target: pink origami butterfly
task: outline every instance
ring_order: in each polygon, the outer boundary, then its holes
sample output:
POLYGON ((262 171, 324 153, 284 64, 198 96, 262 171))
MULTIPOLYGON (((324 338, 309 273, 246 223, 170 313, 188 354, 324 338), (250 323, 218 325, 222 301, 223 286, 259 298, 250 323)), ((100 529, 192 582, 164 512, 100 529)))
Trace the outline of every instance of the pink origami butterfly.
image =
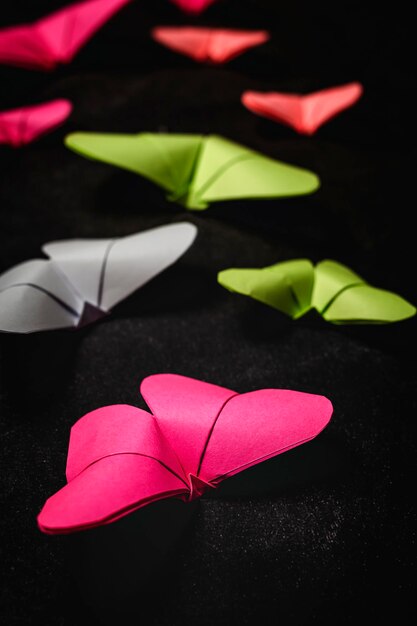
POLYGON ((266 93, 247 91, 242 96, 242 103, 251 111, 257 114, 285 124, 292 127, 301 134, 313 135, 319 127, 345 109, 356 103, 363 93, 363 86, 357 82, 348 84, 319 91, 306 95, 274 92, 266 93))
POLYGON ((61 63, 69 63, 75 56, 81 47, 118 11, 131 0, 86 0, 61 9, 31 24, 26 24, 0 29, 0 63, 19 66, 31 69, 46 70, 51 70, 61 63))
POLYGON ((182 10, 187 13, 196 15, 201 13, 205 11, 208 7, 217 0, 170 0, 182 10))
POLYGON ((219 64, 224 63, 241 54, 248 49, 266 42, 270 36, 268 32, 263 30, 259 31, 235 30, 198 27, 190 27, 157 27, 152 30, 152 37, 158 42, 176 51, 186 55, 200 62, 209 62, 219 64))
POLYGON ((67 533, 109 523, 149 503, 174 496, 189 501, 201 496, 206 490, 217 487, 221 481, 243 470, 310 440, 319 434, 329 422, 332 412, 332 403, 323 396, 287 390, 267 389, 242 394, 211 384, 174 374, 159 374, 143 379, 141 391, 152 413, 127 405, 113 405, 94 410, 83 417, 72 427, 66 469, 68 484, 47 500, 38 518, 39 529, 48 534, 67 533))
POLYGON ((0 144, 8 144, 14 147, 18 147, 30 143, 42 135, 54 129, 63 123, 68 117, 72 110, 72 103, 65 99, 57 99, 46 103, 0 112, 0 144))

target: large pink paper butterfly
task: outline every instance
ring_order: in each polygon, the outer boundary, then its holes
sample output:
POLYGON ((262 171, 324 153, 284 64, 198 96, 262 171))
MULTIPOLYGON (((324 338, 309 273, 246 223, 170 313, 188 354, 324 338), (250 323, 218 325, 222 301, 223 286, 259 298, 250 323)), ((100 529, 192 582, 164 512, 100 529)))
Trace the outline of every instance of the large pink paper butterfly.
POLYGON ((305 95, 289 93, 271 92, 267 93, 247 91, 242 96, 242 103, 251 111, 257 114, 292 127, 300 134, 313 135, 319 127, 342 111, 356 103, 363 93, 363 88, 360 83, 355 82, 319 91, 305 95))
POLYGON ((201 13, 205 11, 208 7, 217 0, 170 0, 182 10, 187 13, 196 15, 201 13))
POLYGON ((75 56, 81 47, 118 11, 131 0, 86 0, 61 9, 31 24, 26 24, 0 29, 0 63, 19 66, 31 69, 46 70, 51 70, 61 63, 69 63, 75 56))
POLYGON ((158 42, 197 61, 219 64, 224 63, 241 54, 250 48, 265 43, 270 37, 268 32, 264 30, 253 31, 198 27, 162 27, 153 28, 152 37, 158 42))
POLYGON ((58 99, 49 102, 0 112, 0 144, 8 144, 14 147, 18 147, 30 143, 35 140, 40 136, 52 130, 62 124, 68 117, 72 110, 72 103, 65 99, 58 99))
POLYGON ((152 413, 127 405, 114 405, 95 410, 81 418, 72 428, 66 470, 68 484, 47 500, 38 518, 39 528, 46 533, 67 533, 109 523, 149 503, 174 496, 189 501, 199 497, 208 489, 214 488, 223 480, 266 459, 273 457, 312 439, 322 431, 329 422, 332 412, 332 403, 323 396, 281 389, 266 389, 242 394, 211 384, 174 374, 158 374, 144 379, 140 390, 152 413))

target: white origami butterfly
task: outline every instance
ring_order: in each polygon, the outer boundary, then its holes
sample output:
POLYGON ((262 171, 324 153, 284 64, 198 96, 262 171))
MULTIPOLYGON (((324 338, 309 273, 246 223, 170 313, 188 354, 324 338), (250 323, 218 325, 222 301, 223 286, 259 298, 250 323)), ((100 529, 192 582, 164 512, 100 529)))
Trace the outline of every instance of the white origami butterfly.
POLYGON ((44 245, 42 249, 50 258, 27 261, 14 267, 0 276, 0 332, 26 333, 70 327, 80 327, 96 320, 105 315, 118 303, 172 264, 192 245, 198 230, 193 224, 184 222, 160 227, 125 237, 114 239, 76 239, 53 242, 44 245))

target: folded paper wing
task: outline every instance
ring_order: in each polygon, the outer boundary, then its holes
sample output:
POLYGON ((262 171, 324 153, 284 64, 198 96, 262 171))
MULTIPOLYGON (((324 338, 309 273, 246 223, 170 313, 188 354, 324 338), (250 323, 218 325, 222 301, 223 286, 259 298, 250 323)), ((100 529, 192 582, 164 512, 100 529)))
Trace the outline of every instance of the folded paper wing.
POLYGON ((166 439, 177 452, 187 475, 192 474, 213 487, 221 480, 263 460, 276 455, 313 438, 327 425, 332 413, 332 406, 329 400, 322 396, 287 390, 270 389, 238 394, 228 389, 186 377, 173 374, 160 374, 146 377, 141 384, 141 393, 155 416, 166 439))
POLYGON ((81 315, 83 307, 82 299, 75 293, 71 285, 60 274, 50 261, 44 260, 33 260, 18 265, 0 276, 0 330, 4 332, 19 333, 25 333, 72 327, 76 326, 81 315))
POLYGON ((188 486, 181 474, 182 470, 176 457, 159 432, 158 425, 151 414, 129 405, 116 405, 102 408, 88 414, 76 423, 71 432, 67 465, 67 485, 47 501, 38 519, 39 528, 47 533, 64 533, 108 523, 148 503, 171 496, 187 493, 188 486))
POLYGON ((43 251, 50 257, 60 270, 76 288, 84 300, 106 312, 172 264, 185 252, 194 241, 197 230, 194 225, 187 223, 178 223, 152 229, 126 237, 110 240, 71 240, 49 243, 43 247, 43 251))
POLYGON ((251 111, 257 114, 292 127, 301 134, 311 135, 315 133, 319 127, 342 111, 356 103, 363 93, 363 88, 360 83, 354 82, 338 87, 330 88, 306 95, 292 94, 275 92, 267 93, 248 91, 242 95, 242 103, 251 111))
POLYGON ((189 190, 187 200, 189 208, 203 209, 208 207, 211 202, 245 198, 255 199, 260 198, 287 197, 307 194, 317 190, 320 184, 318 177, 309 171, 271 159, 237 144, 216 136, 210 136, 205 139, 189 190))
POLYGON ((338 324, 357 323, 386 323, 400 321, 416 314, 415 307, 396 294, 370 286, 360 277, 351 270, 339 263, 329 260, 322 261, 314 268, 310 261, 303 259, 297 259, 258 269, 231 268, 218 273, 218 282, 230 291, 251 297, 277 309, 295 319, 314 309, 327 321, 338 324))
POLYGON ((173 496, 188 500, 198 497, 225 478, 261 461, 281 453, 315 437, 327 425, 332 413, 332 404, 321 396, 286 390, 262 390, 240 395, 224 388, 180 376, 168 374, 152 376, 144 380, 141 388, 148 403, 154 407, 154 415, 128 405, 115 405, 96 410, 81 418, 72 428, 67 463, 67 485, 46 502, 38 518, 39 527, 44 532, 53 534, 71 532, 109 523, 153 501, 173 496))
POLYGON ((260 269, 245 269, 233 268, 222 271, 218 275, 218 282, 228 290, 248 296, 277 309, 295 319, 301 316, 309 310, 311 305, 311 297, 314 279, 314 269, 312 263, 304 258, 292 261, 284 262, 260 269))
POLYGON ((30 143, 42 135, 52 130, 62 124, 68 117, 72 110, 72 105, 70 101, 63 99, 58 99, 46 103, 0 112, 0 144, 7 144, 15 147, 19 147, 30 143))
POLYGON ((25 333, 58 328, 82 326, 103 316, 117 304, 175 262, 187 250, 194 240, 198 229, 193 225, 185 222, 160 227, 118 239, 68 240, 48 243, 42 248, 51 260, 29 261, 13 268, 0 277, 0 331, 25 333))
POLYGON ((171 0, 176 6, 185 12, 191 14, 197 15, 203 12, 212 4, 217 0, 171 0))
POLYGON ((65 7, 31 24, 5 28, 0 30, 0 63, 25 67, 31 69, 52 70, 60 63, 69 63, 74 57, 80 48, 118 11, 131 0, 86 0, 65 7))
POLYGON ((201 464, 199 475, 204 481, 215 485, 222 480, 267 459, 287 451, 314 438, 327 426, 333 411, 331 402, 325 397, 301 392, 278 389, 266 389, 238 395, 230 399, 214 423, 201 464))
POLYGON ((391 292, 371 286, 348 268, 339 263, 329 260, 324 260, 315 267, 315 282, 312 297, 312 305, 326 320, 336 324, 351 323, 387 323, 400 321, 416 315, 416 308, 400 296, 391 292))
POLYGON ((115 165, 146 177, 169 192, 168 199, 181 203, 189 209, 200 210, 206 209, 211 202, 241 198, 259 198, 284 197, 313 193, 320 185, 318 177, 312 172, 277 161, 218 136, 140 133, 135 135, 102 134, 94 133, 74 133, 67 136, 65 142, 68 147, 86 157, 115 165))
POLYGON ((187 26, 185 27, 157 27, 152 30, 153 39, 171 49, 186 55, 197 61, 218 64, 224 63, 241 54, 250 48, 266 42, 269 38, 269 33, 265 31, 255 31, 208 28, 187 26))

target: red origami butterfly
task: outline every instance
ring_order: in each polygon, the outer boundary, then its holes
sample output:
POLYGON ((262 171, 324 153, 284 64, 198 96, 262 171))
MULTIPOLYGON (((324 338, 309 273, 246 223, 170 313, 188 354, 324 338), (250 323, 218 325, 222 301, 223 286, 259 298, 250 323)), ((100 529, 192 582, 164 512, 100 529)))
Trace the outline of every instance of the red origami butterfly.
POLYGON ((47 500, 38 518, 39 528, 46 533, 67 533, 109 523, 149 503, 169 497, 178 497, 187 502, 201 496, 208 489, 215 488, 223 480, 243 470, 310 440, 319 434, 329 422, 332 412, 331 402, 323 396, 281 389, 266 389, 242 394, 211 384, 174 374, 161 374, 148 377, 142 382, 141 391, 152 413, 127 405, 114 405, 95 410, 81 418, 72 428, 66 470, 68 484, 47 500))
POLYGON ((363 88, 360 83, 354 82, 348 84, 319 91, 305 95, 278 92, 264 93, 247 91, 242 96, 242 102, 248 109, 257 114, 292 127, 301 134, 312 135, 322 125, 340 112, 356 103, 363 93, 363 88))
POLYGON ((161 26, 153 29, 152 36, 158 42, 197 61, 218 64, 224 63, 241 54, 250 48, 265 43, 271 37, 267 31, 261 30, 254 31, 199 27, 165 27, 161 26))
POLYGON ((131 0, 85 0, 61 9, 33 23, 10 27, 0 30, 0 63, 19 66, 31 69, 46 70, 51 70, 61 63, 69 63, 75 56, 81 47, 118 11, 131 0))

